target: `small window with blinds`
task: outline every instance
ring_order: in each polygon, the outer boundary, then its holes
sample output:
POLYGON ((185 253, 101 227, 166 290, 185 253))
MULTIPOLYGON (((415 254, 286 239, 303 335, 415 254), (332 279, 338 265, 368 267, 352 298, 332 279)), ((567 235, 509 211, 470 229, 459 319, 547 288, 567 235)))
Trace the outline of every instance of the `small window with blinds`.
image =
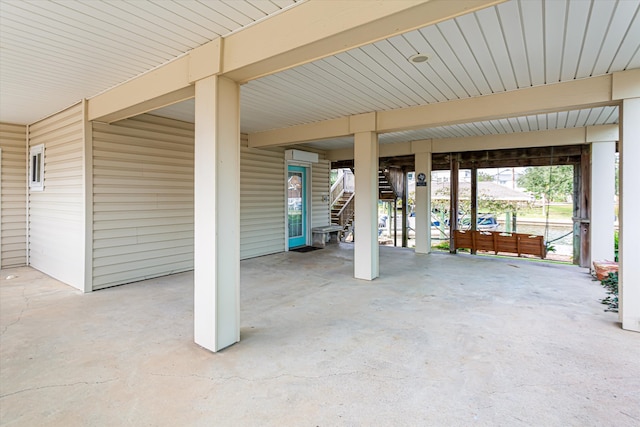
POLYGON ((29 175, 29 187, 31 191, 44 191, 44 143, 36 146, 31 147, 30 152, 29 175))

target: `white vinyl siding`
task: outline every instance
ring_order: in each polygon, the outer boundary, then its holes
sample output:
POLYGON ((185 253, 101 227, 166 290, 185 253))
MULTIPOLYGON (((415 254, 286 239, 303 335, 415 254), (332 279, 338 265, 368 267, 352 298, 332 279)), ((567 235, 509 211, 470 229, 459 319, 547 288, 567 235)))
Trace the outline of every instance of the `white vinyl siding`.
POLYGON ((29 147, 44 144, 44 191, 29 191, 29 264, 39 270, 78 289, 84 289, 84 184, 83 166, 84 144, 83 107, 81 103, 29 126, 29 147))
POLYGON ((148 115, 144 115, 111 124, 93 123, 93 290, 193 269, 194 210, 194 124, 148 115))
POLYGON ((27 180, 26 157, 26 126, 0 123, 1 172, 0 187, 0 268, 5 268, 26 265, 26 184, 27 180))
POLYGON ((330 207, 328 201, 323 201, 323 196, 329 198, 330 188, 330 161, 326 160, 319 160, 319 162, 312 164, 312 218, 311 223, 312 228, 330 225, 330 207))
POLYGON ((241 259, 245 259, 258 256, 285 251, 285 165, 283 149, 255 149, 246 147, 246 141, 243 141, 241 149, 240 202, 241 259))

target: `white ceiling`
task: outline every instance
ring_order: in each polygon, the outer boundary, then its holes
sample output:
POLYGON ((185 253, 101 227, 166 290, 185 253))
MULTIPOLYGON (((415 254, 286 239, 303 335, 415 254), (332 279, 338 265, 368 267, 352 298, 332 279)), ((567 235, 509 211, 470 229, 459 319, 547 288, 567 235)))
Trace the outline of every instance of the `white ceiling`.
POLYGON ((119 0, 1 0, 0 5, 0 120, 11 123, 28 124, 159 66, 209 41, 252 24, 295 4, 296 0, 182 0, 178 1, 156 0, 123 1, 119 0))
MULTIPOLYGON (((511 0, 506 3, 339 54, 250 82, 241 87, 242 131, 249 133, 313 122, 353 114, 435 103, 600 75, 640 67, 640 0, 511 0), (421 64, 410 63, 406 58, 415 53, 427 53, 431 60, 421 64)), ((0 4, 0 121, 29 123, 159 65, 209 40, 237 29, 293 4, 294 0, 169 1, 165 0, 113 1, 69 1, 3 0, 0 4)), ((382 144, 411 139, 438 138, 581 126, 585 124, 617 123, 617 110, 614 106, 576 112, 566 112, 380 135, 382 144)), ((193 122, 193 100, 153 112, 153 113, 193 122)), ((315 144, 334 147, 351 144, 349 137, 315 144)))
POLYGON ((495 93, 600 75, 640 67, 640 1, 586 0, 512 0, 499 5, 346 52, 251 82, 242 91, 243 131, 249 133, 272 128, 278 128, 359 113, 408 107, 495 93), (431 59, 419 65, 408 62, 407 58, 416 53, 426 53, 431 59))

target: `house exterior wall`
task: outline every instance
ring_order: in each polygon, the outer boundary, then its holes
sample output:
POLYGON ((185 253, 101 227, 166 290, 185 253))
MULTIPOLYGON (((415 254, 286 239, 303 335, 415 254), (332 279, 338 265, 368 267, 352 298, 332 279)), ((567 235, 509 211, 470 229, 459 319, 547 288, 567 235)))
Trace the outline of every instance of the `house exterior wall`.
POLYGON ((148 115, 142 115, 113 124, 93 123, 93 290, 193 269, 194 203, 194 124, 148 115))
POLYGON ((0 183, 0 269, 25 265, 27 261, 26 254, 26 226, 27 222, 26 209, 26 184, 27 180, 26 163, 26 126, 0 123, 1 174, 0 183))
MULTIPOLYGON (((149 115, 144 115, 111 124, 92 122, 90 136, 91 190, 88 195, 92 218, 90 259, 92 267, 90 278, 93 290, 193 269, 193 140, 193 124, 149 115)), ((81 103, 29 127, 29 147, 45 144, 44 191, 29 191, 29 262, 33 267, 77 288, 84 289, 84 219, 85 214, 83 157, 85 144, 83 107, 81 103)), ((241 259, 285 251, 286 201, 286 165, 283 148, 261 149, 249 148, 243 135, 241 151, 241 259)), ((27 264, 27 127, 2 124, 2 265, 8 267, 27 264)), ((311 228, 330 224, 329 203, 321 199, 329 193, 330 162, 321 153, 319 162, 311 165, 311 228)))
MULTIPOLYGON (((243 134, 241 153, 241 259, 245 259, 284 251, 286 239, 285 229, 286 225, 286 162, 284 158, 284 147, 277 147, 264 149, 248 148, 246 138, 243 134)), ((328 201, 323 201, 321 197, 330 195, 330 161, 325 159, 323 151, 309 150, 319 154, 319 161, 310 165, 311 189, 310 195, 311 207, 311 227, 325 226, 330 224, 330 207, 328 201)))
POLYGON ((44 143, 44 191, 29 191, 28 232, 28 264, 35 268, 78 289, 83 289, 84 281, 84 152, 84 119, 83 104, 79 103, 65 110, 31 125, 28 129, 29 148, 44 143))
POLYGON ((266 150, 248 148, 246 138, 244 134, 241 142, 240 201, 240 258, 244 259, 285 251, 285 211, 286 207, 285 188, 285 171, 284 150, 280 148, 266 150))
POLYGON ((312 165, 312 228, 330 225, 330 203, 328 199, 330 192, 330 174, 331 162, 322 158, 319 162, 312 165), (326 196, 326 200, 322 199, 326 196))

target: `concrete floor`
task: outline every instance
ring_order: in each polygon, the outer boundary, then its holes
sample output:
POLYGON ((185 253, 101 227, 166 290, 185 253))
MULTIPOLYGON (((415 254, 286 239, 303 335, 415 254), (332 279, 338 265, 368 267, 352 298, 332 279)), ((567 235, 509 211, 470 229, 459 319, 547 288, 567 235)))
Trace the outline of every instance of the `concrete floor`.
POLYGON ((345 246, 306 253, 283 253, 242 262, 241 342, 217 354, 209 353, 192 342, 192 273, 186 273, 132 284, 84 295, 30 268, 3 270, 0 288, 1 318, 0 424, 15 426, 55 425, 64 426, 433 426, 473 425, 510 426, 640 426, 640 334, 620 330, 616 314, 603 312, 603 289, 582 269, 570 266, 503 259, 442 254, 416 256, 411 250, 381 247, 381 277, 373 282, 352 280, 352 249, 345 246))

